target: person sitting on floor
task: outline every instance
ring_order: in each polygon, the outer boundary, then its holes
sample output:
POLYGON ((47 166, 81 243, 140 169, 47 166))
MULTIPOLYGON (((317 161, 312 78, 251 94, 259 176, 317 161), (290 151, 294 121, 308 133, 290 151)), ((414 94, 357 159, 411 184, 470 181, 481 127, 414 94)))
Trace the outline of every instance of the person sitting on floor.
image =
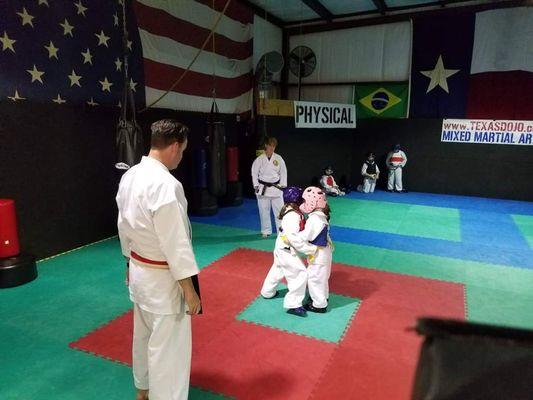
POLYGON ((324 174, 320 180, 320 184, 327 195, 334 196, 344 196, 345 192, 339 188, 333 176, 333 170, 331 166, 325 167, 324 174))

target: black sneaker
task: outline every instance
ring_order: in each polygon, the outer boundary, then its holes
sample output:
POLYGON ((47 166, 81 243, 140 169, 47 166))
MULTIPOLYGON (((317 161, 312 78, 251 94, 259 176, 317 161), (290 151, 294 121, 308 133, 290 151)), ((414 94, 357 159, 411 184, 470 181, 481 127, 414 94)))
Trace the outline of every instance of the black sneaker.
POLYGON ((318 313, 326 313, 327 311, 327 307, 322 308, 318 308, 313 306, 312 303, 308 303, 303 307, 308 311, 318 313))
POLYGON ((303 307, 296 307, 298 308, 294 308, 288 309, 287 313, 301 317, 307 317, 307 313, 305 308, 303 307))

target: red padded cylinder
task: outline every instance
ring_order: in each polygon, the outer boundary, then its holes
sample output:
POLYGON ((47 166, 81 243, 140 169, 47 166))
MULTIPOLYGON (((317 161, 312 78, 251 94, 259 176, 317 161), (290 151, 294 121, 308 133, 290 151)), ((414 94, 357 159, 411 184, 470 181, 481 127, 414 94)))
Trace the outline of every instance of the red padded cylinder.
POLYGON ((0 258, 6 258, 18 255, 20 251, 17 227, 14 201, 10 199, 0 199, 0 258))
POLYGON ((228 147, 226 151, 227 173, 227 182, 236 182, 239 180, 238 163, 239 165, 238 147, 228 147))

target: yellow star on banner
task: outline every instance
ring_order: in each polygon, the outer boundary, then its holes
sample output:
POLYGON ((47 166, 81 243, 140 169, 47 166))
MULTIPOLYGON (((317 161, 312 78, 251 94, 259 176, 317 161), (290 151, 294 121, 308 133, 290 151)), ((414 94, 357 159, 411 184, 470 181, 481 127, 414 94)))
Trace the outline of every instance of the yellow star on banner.
POLYGON ((117 57, 115 61, 116 69, 116 71, 121 71, 122 63, 122 61, 117 57))
POLYGON ((43 74, 44 76, 44 72, 42 71, 37 70, 35 63, 32 70, 27 70, 28 74, 29 72, 32 78, 32 83, 36 81, 38 81, 42 84, 43 84, 42 77, 43 74))
POLYGON ((81 87, 80 80, 82 77, 82 76, 76 74, 74 70, 72 70, 72 72, 68 77, 70 81, 70 85, 71 87, 75 85, 76 85, 79 87, 81 87))
POLYGON ((6 31, 4 31, 4 33, 3 37, 0 37, 0 42, 2 42, 2 50, 5 51, 8 49, 15 53, 15 49, 14 49, 13 45, 16 41, 17 40, 10 39, 8 36, 6 31))
POLYGON ((95 34, 95 36, 97 36, 99 40, 98 45, 105 45, 107 48, 108 46, 107 41, 109 41, 110 37, 106 36, 103 31, 102 29, 100 33, 101 34, 95 34))
POLYGON ((48 51, 49 55, 49 59, 53 58, 54 56, 57 60, 58 58, 57 53, 59 49, 56 47, 54 45, 52 41, 51 40, 48 46, 44 46, 48 51))
POLYGON ((22 18, 22 26, 27 25, 31 25, 29 26, 33 27, 33 23, 32 21, 34 17, 35 16, 30 15, 25 8, 24 6, 21 12, 16 13, 22 18))
POLYGON ((111 92, 111 85, 112 87, 113 83, 109 82, 106 76, 103 81, 99 81, 99 82, 102 86, 102 91, 106 91, 111 92))
POLYGON ((64 30, 63 32, 64 36, 69 35, 72 37, 73 37, 73 35, 72 31, 74 28, 74 26, 70 25, 67 19, 65 18, 64 22, 59 25, 62 26, 64 30))
POLYGON ((82 5, 81 0, 79 0, 78 3, 74 3, 74 5, 77 9, 77 15, 83 15, 85 18, 85 12, 88 8, 82 5))
POLYGON ((55 99, 52 99, 52 101, 58 104, 61 104, 66 103, 66 100, 62 99, 59 93, 55 99))
POLYGON ((19 100, 25 100, 26 98, 21 97, 16 89, 15 92, 14 96, 8 96, 8 100, 9 99, 15 102, 19 100))
POLYGON ((82 55, 84 59, 83 64, 84 64, 88 63, 92 65, 92 56, 89 49, 87 48, 88 49, 84 52, 81 52, 82 55))
POLYGON ((430 79, 430 82, 426 94, 433 90, 437 86, 439 86, 449 94, 447 79, 455 74, 460 71, 459 69, 455 70, 449 69, 445 69, 442 57, 440 54, 434 69, 425 71, 421 71, 419 72, 430 79))

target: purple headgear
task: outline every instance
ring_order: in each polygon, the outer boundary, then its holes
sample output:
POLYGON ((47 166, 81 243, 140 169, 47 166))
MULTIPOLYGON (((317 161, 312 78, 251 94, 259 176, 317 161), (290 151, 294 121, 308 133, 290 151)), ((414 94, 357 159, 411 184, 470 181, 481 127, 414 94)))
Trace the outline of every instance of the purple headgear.
POLYGON ((283 197, 284 203, 292 203, 301 204, 302 200, 302 192, 303 192, 301 188, 293 186, 283 189, 283 197))
POLYGON ((303 201, 300 207, 301 211, 307 214, 310 213, 316 209, 322 209, 326 207, 327 203, 326 196, 322 190, 318 187, 310 186, 305 189, 302 195, 303 201))

